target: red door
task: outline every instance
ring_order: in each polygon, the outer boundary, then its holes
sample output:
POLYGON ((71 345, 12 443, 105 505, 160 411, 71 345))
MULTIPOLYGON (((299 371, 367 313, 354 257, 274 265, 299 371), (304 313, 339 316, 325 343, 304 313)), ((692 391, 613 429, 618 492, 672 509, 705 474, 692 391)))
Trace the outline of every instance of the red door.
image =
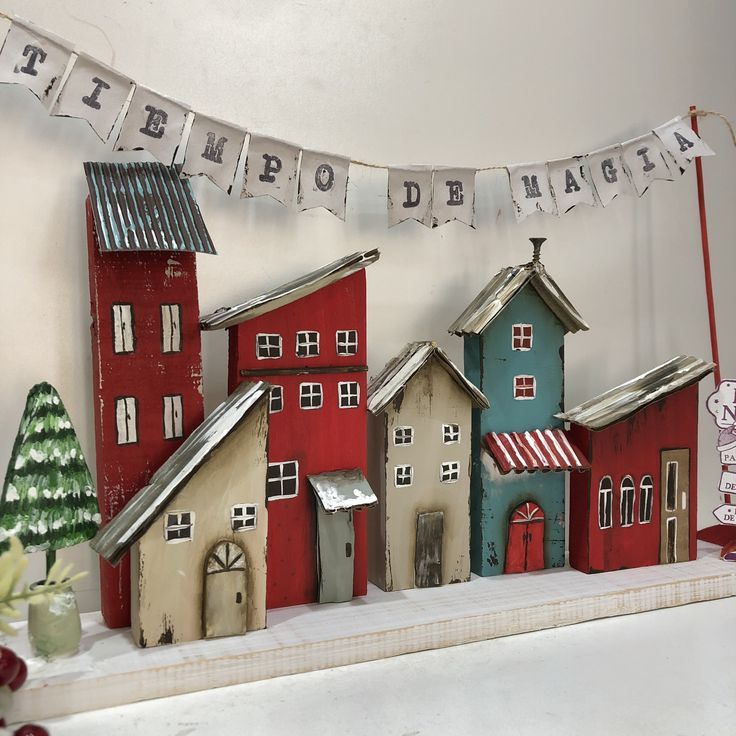
POLYGON ((544 568, 544 549, 543 545, 544 529, 544 513, 538 505, 532 502, 524 502, 517 507, 511 515, 509 523, 508 538, 504 569, 504 573, 520 573, 544 568))

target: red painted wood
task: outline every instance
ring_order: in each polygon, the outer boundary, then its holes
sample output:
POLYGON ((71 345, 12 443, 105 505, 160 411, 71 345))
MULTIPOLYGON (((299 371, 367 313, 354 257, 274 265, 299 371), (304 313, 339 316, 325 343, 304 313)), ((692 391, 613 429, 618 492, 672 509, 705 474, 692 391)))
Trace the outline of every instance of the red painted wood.
MULTIPOLYGON (((229 329, 229 391, 241 381, 240 370, 290 369, 307 366, 321 371, 305 376, 263 376, 264 380, 284 388, 284 410, 270 415, 269 442, 269 462, 299 461, 299 486, 297 497, 269 500, 267 607, 272 608, 317 601, 316 521, 315 498, 306 478, 310 474, 342 469, 360 468, 366 474, 366 373, 329 373, 329 367, 366 365, 365 271, 360 271, 301 299, 229 329), (257 333, 276 333, 283 336, 283 358, 262 361, 256 358, 256 337, 257 333), (295 333, 301 329, 320 332, 320 356, 312 358, 298 358, 295 353, 295 333), (299 408, 299 385, 302 381, 323 383, 323 405, 322 409, 304 410, 299 408), (360 407, 352 409, 339 409, 337 384, 342 381, 357 381, 360 386, 360 407), (353 356, 336 356, 335 332, 344 329, 358 330, 358 353, 353 356)), ((359 511, 354 514, 355 542, 354 571, 354 596, 364 595, 367 590, 367 513, 359 511)))
POLYGON ((544 569, 544 515, 541 508, 533 502, 526 502, 521 504, 515 509, 510 518, 504 572, 508 574, 527 572, 535 570, 544 569))
POLYGON ((661 533, 660 452, 665 449, 690 449, 688 512, 689 516, 689 559, 696 558, 698 410, 698 384, 693 384, 641 410, 631 417, 597 432, 592 432, 576 426, 572 431, 581 448, 591 461, 591 472, 571 474, 570 499, 570 565, 584 572, 605 571, 658 564, 661 533), (613 527, 600 530, 598 520, 598 492, 600 481, 606 475, 611 475, 613 488, 612 515, 613 527), (635 484, 634 521, 632 526, 622 527, 620 517, 620 483, 625 475, 631 475, 635 484), (643 475, 651 475, 654 483, 651 523, 640 523, 638 519, 639 484, 643 475), (589 435, 586 448, 584 434, 589 435))
MULTIPOLYGON (((163 431, 163 395, 182 395, 184 438, 203 421, 201 356, 195 255, 190 253, 175 254, 160 252, 126 253, 101 253, 98 249, 89 198, 86 205, 90 291, 94 405, 96 436, 97 491, 103 523, 108 522, 147 481, 184 439, 165 439, 163 431), (112 306, 116 303, 133 304, 135 348, 130 354, 115 354, 113 347, 112 306), (136 444, 117 445, 115 398, 130 395, 137 399, 138 440, 136 444), (162 354, 160 305, 181 304, 182 352, 162 354)), ((130 582, 129 559, 127 555, 115 569, 101 559, 100 580, 102 614, 108 626, 115 628, 130 625, 130 582)))

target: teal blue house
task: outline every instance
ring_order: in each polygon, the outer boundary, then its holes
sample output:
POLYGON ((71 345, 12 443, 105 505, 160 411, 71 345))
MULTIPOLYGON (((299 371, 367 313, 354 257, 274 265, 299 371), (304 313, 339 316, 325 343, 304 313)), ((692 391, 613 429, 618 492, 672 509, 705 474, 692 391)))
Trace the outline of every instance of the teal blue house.
POLYGON ((472 421, 471 514, 471 571, 484 576, 565 566, 565 472, 589 467, 587 460, 570 439, 556 415, 564 410, 564 334, 589 329, 587 324, 546 271, 538 256, 544 238, 533 238, 534 254, 532 262, 500 270, 448 330, 464 338, 464 375, 489 398, 491 409, 474 409, 472 421))

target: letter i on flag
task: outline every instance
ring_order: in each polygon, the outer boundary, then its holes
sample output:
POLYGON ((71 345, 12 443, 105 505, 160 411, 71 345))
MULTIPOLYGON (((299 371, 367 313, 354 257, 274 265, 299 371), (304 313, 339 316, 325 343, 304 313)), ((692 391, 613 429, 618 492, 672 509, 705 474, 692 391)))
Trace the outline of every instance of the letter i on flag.
POLYGON ((555 215, 559 212, 549 183, 547 165, 543 162, 512 165, 507 167, 514 210, 517 222, 523 221, 531 214, 538 212, 544 212, 555 215))
POLYGON ((666 158, 666 151, 660 139, 651 132, 642 136, 632 139, 621 144, 623 162, 628 172, 637 195, 641 197, 645 193, 652 181, 659 179, 664 180, 673 180, 673 176, 666 158))
POLYGON ((428 227, 432 226, 432 167, 418 166, 407 166, 400 168, 389 168, 387 198, 388 228, 407 220, 413 219, 428 227))

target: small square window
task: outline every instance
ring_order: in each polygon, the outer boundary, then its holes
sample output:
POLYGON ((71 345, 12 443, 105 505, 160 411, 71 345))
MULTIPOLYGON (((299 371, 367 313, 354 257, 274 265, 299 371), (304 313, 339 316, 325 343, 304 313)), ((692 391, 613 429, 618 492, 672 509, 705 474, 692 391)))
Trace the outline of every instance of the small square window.
POLYGON ((300 408, 305 410, 322 408, 323 398, 322 384, 318 383, 302 383, 300 386, 300 408))
POLYGON ((319 333, 316 331, 300 331, 296 333, 296 353, 297 357, 314 357, 319 356, 319 333))
POLYGON ((413 481, 413 469, 411 465, 399 465, 395 467, 395 487, 402 487, 411 486, 413 481))
POLYGON ((443 424, 442 426, 443 440, 444 444, 452 444, 459 443, 460 439, 460 428, 458 424, 443 424))
POLYGON ((514 377, 514 399, 519 400, 531 400, 535 398, 536 394, 536 380, 534 376, 526 375, 519 375, 514 377))
POLYGON ((233 531, 243 531, 256 528, 257 516, 257 505, 253 504, 238 504, 231 507, 231 527, 233 531))
POLYGON ((339 408, 359 408, 360 392, 360 387, 358 382, 338 382, 338 388, 339 408))
POLYGON ((194 512, 171 511, 164 514, 164 534, 166 543, 175 543, 191 541, 193 534, 193 529, 195 518, 194 512))
POLYGON ((394 445, 412 445, 413 443, 414 431, 412 426, 401 426, 394 429, 394 445))
POLYGON ((531 350, 533 342, 533 328, 531 324, 514 324, 512 327, 512 350, 519 351, 527 351, 531 350))
POLYGON ((256 354, 258 359, 276 359, 282 357, 282 338, 280 334, 258 334, 256 337, 256 354))
POLYGON ((287 461, 278 463, 269 463, 267 471, 267 499, 272 500, 297 496, 298 490, 298 461, 287 461))
POLYGON ((336 349, 337 355, 345 356, 357 354, 358 348, 358 334, 357 330, 340 330, 336 332, 336 349))
POLYGON ((283 387, 279 385, 275 385, 270 389, 269 406, 269 412, 274 413, 282 411, 284 406, 283 393, 283 387))
POLYGON ((456 483, 459 479, 459 461, 450 461, 448 462, 442 462, 440 470, 440 481, 443 483, 456 483))

